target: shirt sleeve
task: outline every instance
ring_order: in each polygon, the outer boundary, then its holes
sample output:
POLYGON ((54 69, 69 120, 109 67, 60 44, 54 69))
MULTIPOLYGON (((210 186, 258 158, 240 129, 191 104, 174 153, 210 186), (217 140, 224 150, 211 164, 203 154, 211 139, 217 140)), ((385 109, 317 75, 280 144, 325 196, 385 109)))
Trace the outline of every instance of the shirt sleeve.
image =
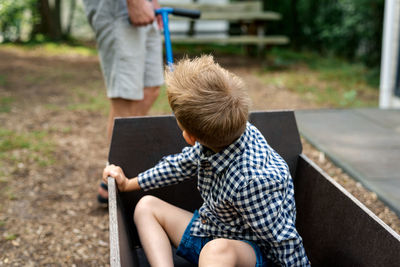
POLYGON ((272 181, 265 179, 252 179, 249 183, 237 192, 234 203, 235 208, 256 235, 259 241, 270 248, 269 254, 276 260, 279 265, 284 266, 309 266, 308 260, 303 247, 302 240, 295 227, 295 219, 290 214, 288 207, 284 206, 284 198, 287 197, 285 193, 285 186, 277 181, 272 181))
POLYGON ((196 177, 197 173, 198 161, 198 155, 195 151, 195 147, 185 147, 181 153, 167 156, 161 159, 161 161, 152 168, 138 175, 138 182, 141 188, 146 191, 148 190, 166 186, 178 183, 184 180, 196 177))

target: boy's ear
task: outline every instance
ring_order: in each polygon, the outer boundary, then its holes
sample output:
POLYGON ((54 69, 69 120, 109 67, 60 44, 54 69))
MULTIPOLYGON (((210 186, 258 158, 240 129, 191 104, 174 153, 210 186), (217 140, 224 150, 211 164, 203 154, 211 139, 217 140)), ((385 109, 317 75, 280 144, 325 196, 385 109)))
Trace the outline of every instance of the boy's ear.
POLYGON ((193 144, 194 146, 197 140, 194 136, 190 135, 185 129, 182 133, 183 136, 185 140, 188 144, 193 146, 193 144))

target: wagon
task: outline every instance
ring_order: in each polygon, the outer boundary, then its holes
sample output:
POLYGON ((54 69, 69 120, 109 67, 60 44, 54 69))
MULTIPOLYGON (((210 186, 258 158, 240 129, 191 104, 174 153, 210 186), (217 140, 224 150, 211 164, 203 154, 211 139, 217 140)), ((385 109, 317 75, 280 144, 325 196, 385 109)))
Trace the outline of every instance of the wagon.
MULTIPOLYGON (((268 112, 254 112, 250 114, 250 120, 262 133, 268 142, 287 162, 294 181, 297 212, 296 226, 303 239, 306 252, 313 266, 400 266, 400 236, 396 233, 304 155, 293 111, 272 111, 268 112)), ((127 177, 133 177, 157 163, 163 156, 174 153, 179 153, 186 144, 173 116, 158 116, 154 117, 116 118, 109 153, 109 162, 122 167, 127 177)), ((119 192, 114 180, 110 178, 109 183, 110 262, 111 266, 149 266, 140 244, 133 220, 133 211, 138 200, 146 194, 154 195, 170 203, 192 212, 201 206, 202 200, 197 190, 197 181, 193 179, 179 184, 145 192, 119 192)), ((193 266, 183 259, 174 254, 175 266, 193 266)))

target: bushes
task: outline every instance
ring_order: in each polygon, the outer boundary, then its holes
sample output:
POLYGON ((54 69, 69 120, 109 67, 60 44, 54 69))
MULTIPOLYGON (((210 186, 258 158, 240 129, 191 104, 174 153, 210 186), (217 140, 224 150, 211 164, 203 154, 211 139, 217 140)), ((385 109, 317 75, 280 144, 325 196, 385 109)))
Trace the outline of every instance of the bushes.
POLYGON ((323 53, 331 53, 345 57, 350 60, 354 60, 361 61, 371 67, 379 67, 380 62, 383 24, 384 0, 326 0, 322 1, 312 0, 292 0, 270 1, 264 0, 264 8, 280 12, 283 16, 283 20, 269 27, 268 31, 272 33, 283 34, 290 36, 292 44, 295 48, 301 49, 316 50, 323 53))
POLYGON ((22 36, 22 31, 24 24, 31 24, 33 23, 31 14, 29 14, 29 10, 34 6, 34 0, 2 0, 0 3, 0 33, 1 41, 20 41, 22 36))
POLYGON ((71 27, 74 17, 76 6, 76 0, 17 0, 0 0, 0 42, 39 41, 47 40, 54 41, 68 40, 70 37, 71 27), (62 19, 63 14, 68 18, 62 19))

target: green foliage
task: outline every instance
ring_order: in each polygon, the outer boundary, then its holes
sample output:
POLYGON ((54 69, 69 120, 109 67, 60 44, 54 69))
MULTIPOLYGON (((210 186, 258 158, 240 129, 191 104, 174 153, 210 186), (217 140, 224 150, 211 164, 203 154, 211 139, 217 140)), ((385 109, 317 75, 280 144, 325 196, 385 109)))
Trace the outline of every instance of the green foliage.
POLYGON ((0 0, 0 42, 19 42, 32 41, 37 42, 69 40, 71 39, 70 33, 76 7, 77 0, 46 0, 42 1, 36 0, 0 0))
POLYGON ((276 23, 268 28, 273 33, 285 34, 290 36, 293 45, 297 48, 315 49, 317 51, 327 54, 332 53, 346 58, 352 60, 358 60, 363 62, 369 66, 375 67, 379 66, 381 53, 381 46, 383 22, 384 0, 326 0, 322 1, 308 0, 284 0, 280 1, 270 1, 266 2, 266 8, 278 11, 283 15, 282 21, 276 23))
POLYGON ((34 0, 2 0, 0 3, 0 36, 3 42, 16 41, 20 41, 22 33, 22 29, 24 24, 32 24, 34 19, 32 15, 31 11, 36 1, 34 0))

